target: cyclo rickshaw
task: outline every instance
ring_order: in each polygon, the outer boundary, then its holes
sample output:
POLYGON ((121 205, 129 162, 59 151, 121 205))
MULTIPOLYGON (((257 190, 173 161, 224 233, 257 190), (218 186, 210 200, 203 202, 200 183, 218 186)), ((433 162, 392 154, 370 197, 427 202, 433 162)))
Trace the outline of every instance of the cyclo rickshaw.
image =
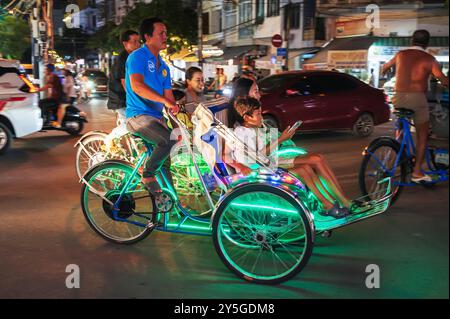
POLYGON ((108 241, 119 244, 134 244, 144 239, 153 231, 212 236, 215 249, 223 263, 240 278, 255 283, 274 284, 283 282, 294 276, 302 270, 311 256, 316 235, 383 213, 388 209, 391 196, 390 178, 381 180, 383 195, 366 207, 347 217, 337 219, 333 217, 320 215, 321 205, 317 199, 297 177, 282 169, 270 167, 264 155, 248 152, 249 158, 259 164, 260 169, 245 177, 238 174, 230 175, 225 164, 219 162, 221 141, 243 149, 244 145, 229 128, 215 118, 213 110, 200 103, 191 119, 195 127, 193 137, 183 122, 169 113, 171 119, 179 128, 181 139, 171 155, 174 184, 163 170, 158 178, 163 194, 154 198, 141 182, 140 169, 153 148, 138 137, 133 137, 142 151, 135 164, 120 160, 107 160, 89 169, 82 179, 81 204, 84 215, 95 232, 108 241))

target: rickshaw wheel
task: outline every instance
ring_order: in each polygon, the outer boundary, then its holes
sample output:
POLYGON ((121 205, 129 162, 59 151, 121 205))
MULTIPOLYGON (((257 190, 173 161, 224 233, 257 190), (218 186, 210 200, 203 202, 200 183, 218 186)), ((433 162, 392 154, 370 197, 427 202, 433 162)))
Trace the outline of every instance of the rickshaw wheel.
POLYGON ((313 230, 304 208, 295 198, 286 191, 266 184, 251 184, 237 188, 221 201, 216 211, 213 222, 213 240, 216 251, 224 264, 239 277, 250 282, 266 284, 276 284, 286 281, 300 272, 307 263, 311 255, 313 246, 313 230))
POLYGON ((125 194, 122 201, 119 205, 120 212, 118 214, 119 218, 126 219, 128 222, 114 220, 111 205, 105 201, 105 198, 112 202, 116 201, 121 190, 125 183, 130 177, 133 171, 133 167, 128 163, 120 160, 110 160, 101 163, 95 166, 88 171, 85 176, 85 180, 90 185, 83 184, 81 195, 81 206, 85 217, 90 227, 99 235, 108 241, 119 244, 134 244, 144 239, 152 232, 153 228, 139 226, 129 222, 134 222, 144 224, 156 223, 156 214, 149 214, 149 210, 156 212, 153 201, 145 187, 140 181, 140 176, 136 175, 132 182, 133 188, 125 194), (90 188, 94 189, 97 194, 90 190, 90 188), (104 194, 103 198, 98 194, 104 194), (142 212, 139 214, 134 212, 142 212))

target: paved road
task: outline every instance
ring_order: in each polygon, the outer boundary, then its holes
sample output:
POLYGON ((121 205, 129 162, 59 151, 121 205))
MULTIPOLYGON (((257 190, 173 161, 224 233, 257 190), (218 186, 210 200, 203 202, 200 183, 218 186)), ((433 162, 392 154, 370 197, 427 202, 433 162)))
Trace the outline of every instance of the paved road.
MULTIPOLYGON (((0 159, 0 298, 273 298, 449 298, 449 253, 448 183, 431 189, 416 188, 405 191, 397 204, 386 214, 336 231, 330 239, 318 238, 308 266, 296 277, 283 285, 271 287, 248 284, 236 278, 221 262, 215 252, 210 238, 160 233, 154 233, 147 239, 133 246, 118 246, 105 242, 87 226, 80 208, 80 189, 74 167, 74 138, 59 132, 41 132, 16 141, 11 151, 0 159), (366 266, 370 264, 379 265, 381 272, 381 287, 377 289, 366 289, 366 266), (81 271, 81 289, 66 289, 66 268, 70 264, 77 264, 81 271)), ((313 151, 323 153, 335 170, 347 193, 352 196, 358 196, 357 173, 363 148, 371 139, 356 138, 345 132, 302 134, 295 139, 297 143, 313 151)), ((85 108, 91 120, 87 129, 111 130, 114 116, 105 111, 105 100, 95 100, 85 108)), ((376 129, 376 136, 390 134, 390 124, 376 129)))

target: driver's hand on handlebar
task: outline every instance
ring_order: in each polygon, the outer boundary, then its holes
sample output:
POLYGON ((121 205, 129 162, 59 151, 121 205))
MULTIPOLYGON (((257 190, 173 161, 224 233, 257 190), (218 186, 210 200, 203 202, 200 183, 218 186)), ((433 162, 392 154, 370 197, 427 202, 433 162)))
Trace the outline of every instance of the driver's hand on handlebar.
POLYGON ((169 100, 168 99, 164 105, 169 109, 169 110, 173 115, 177 115, 179 113, 180 109, 179 105, 175 102, 169 100))

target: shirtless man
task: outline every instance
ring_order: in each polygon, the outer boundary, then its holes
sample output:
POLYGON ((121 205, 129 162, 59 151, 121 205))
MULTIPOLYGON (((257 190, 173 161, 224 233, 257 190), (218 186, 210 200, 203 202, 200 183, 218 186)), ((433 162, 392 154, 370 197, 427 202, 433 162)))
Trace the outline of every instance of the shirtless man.
POLYGON ((447 78, 443 73, 439 64, 434 57, 425 51, 428 46, 430 38, 430 33, 425 30, 416 30, 413 35, 413 47, 399 52, 395 57, 383 66, 382 74, 384 74, 395 65, 396 69, 396 81, 395 94, 392 100, 395 108, 402 108, 409 109, 414 111, 414 121, 416 129, 417 141, 416 161, 411 181, 416 183, 425 182, 431 182, 433 178, 424 174, 421 168, 424 160, 426 147, 428 141, 430 116, 426 93, 428 89, 428 82, 431 75, 441 81, 442 85, 448 87, 449 82, 447 78))

